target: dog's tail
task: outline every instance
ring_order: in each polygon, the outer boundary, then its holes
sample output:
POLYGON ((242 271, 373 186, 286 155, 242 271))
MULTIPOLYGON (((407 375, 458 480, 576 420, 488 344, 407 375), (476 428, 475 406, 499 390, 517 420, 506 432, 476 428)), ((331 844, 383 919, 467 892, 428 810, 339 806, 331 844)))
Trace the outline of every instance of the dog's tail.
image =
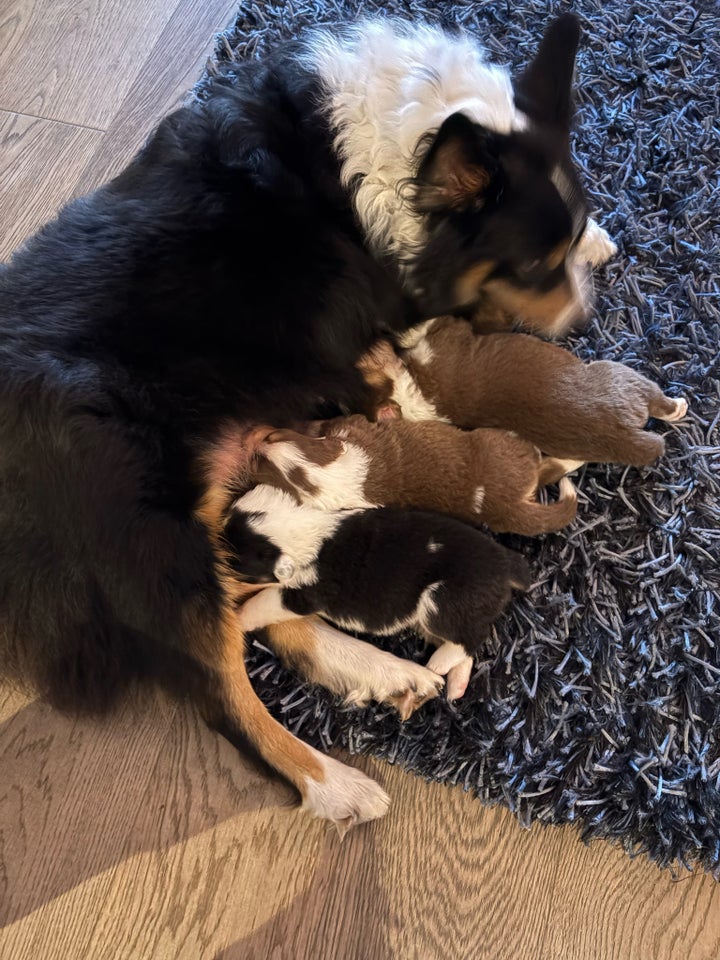
MULTIPOLYGON (((223 618, 220 649, 209 664, 219 681, 218 685, 225 715, 225 721, 246 737, 264 760, 294 785, 301 795, 303 808, 315 816, 326 818, 334 822, 341 836, 354 824, 378 818, 386 813, 390 799, 379 785, 359 771, 323 755, 294 736, 272 717, 255 692, 248 676, 244 659, 244 639, 233 611, 228 611, 223 618)), ((312 621, 305 625, 307 643, 311 647, 314 641, 312 621)))
POLYGON ((512 532, 528 536, 536 536, 544 533, 557 531, 568 525, 575 518, 577 511, 577 494, 574 486, 568 477, 562 477, 559 483, 559 498, 555 503, 545 504, 525 501, 514 506, 512 512, 512 532))

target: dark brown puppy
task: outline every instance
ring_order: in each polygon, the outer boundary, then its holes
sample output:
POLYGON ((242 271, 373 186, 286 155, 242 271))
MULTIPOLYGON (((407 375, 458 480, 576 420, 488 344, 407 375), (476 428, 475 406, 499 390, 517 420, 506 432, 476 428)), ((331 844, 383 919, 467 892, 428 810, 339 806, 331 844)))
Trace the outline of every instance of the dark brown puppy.
POLYGON ((525 334, 502 333, 477 336, 469 322, 441 317, 422 328, 414 345, 404 351, 403 363, 383 344, 360 364, 366 379, 377 388, 379 405, 386 407, 392 400, 400 405, 404 417, 411 420, 442 419, 467 429, 490 427, 514 430, 548 455, 567 460, 647 465, 665 452, 663 437, 643 430, 650 417, 670 421, 680 420, 688 410, 686 400, 667 398, 659 387, 634 369, 612 361, 583 362, 561 347, 525 334))
POLYGON ((372 423, 358 414, 313 425, 322 436, 314 437, 287 430, 267 429, 266 438, 259 443, 259 467, 263 481, 293 492, 296 498, 317 508, 332 510, 378 506, 412 507, 446 513, 473 523, 484 523, 496 532, 513 532, 531 536, 561 529, 574 518, 577 504, 574 488, 564 474, 577 465, 542 456, 536 447, 511 432, 491 429, 465 432, 447 424, 430 421, 418 423, 398 419, 372 423), (551 504, 539 504, 535 498, 539 487, 560 480, 560 500, 551 504))

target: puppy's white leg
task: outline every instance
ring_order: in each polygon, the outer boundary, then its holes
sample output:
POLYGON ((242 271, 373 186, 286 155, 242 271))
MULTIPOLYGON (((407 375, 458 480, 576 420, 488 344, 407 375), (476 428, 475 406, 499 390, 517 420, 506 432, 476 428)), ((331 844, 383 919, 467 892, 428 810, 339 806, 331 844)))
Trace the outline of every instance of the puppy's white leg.
POLYGON ((341 840, 352 826, 381 817, 387 812, 391 800, 378 784, 359 771, 322 754, 308 746, 323 769, 324 776, 322 780, 307 778, 302 808, 315 816, 333 820, 341 840))
POLYGON ((594 219, 588 219, 585 230, 574 252, 574 257, 577 261, 589 264, 593 267, 597 267, 607 262, 617 254, 618 248, 609 235, 594 219))
POLYGON ((444 684, 443 679, 429 669, 381 650, 369 643, 347 636, 323 621, 317 619, 314 623, 314 645, 311 664, 307 671, 309 679, 344 697, 347 704, 362 706, 373 700, 389 704, 395 708, 403 721, 408 719, 419 706, 438 695, 444 684))
POLYGON ((263 590, 245 602, 238 614, 242 631, 249 632, 260 629, 269 625, 299 618, 300 615, 285 608, 282 602, 281 587, 273 585, 263 590))
POLYGON ((461 645, 445 641, 433 654, 427 664, 428 668, 439 674, 447 677, 447 699, 452 701, 462 696, 465 692, 471 676, 473 661, 461 645))

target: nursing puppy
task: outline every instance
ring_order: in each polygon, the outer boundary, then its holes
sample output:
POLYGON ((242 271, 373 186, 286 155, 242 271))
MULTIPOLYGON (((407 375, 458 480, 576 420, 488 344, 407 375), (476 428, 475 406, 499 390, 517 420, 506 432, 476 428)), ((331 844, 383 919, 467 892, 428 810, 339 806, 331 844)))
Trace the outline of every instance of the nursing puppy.
POLYGON ((334 512, 298 504, 289 494, 262 484, 240 498, 233 506, 222 535, 238 572, 247 580, 263 583, 281 582, 251 597, 240 609, 241 626, 247 631, 317 613, 342 627, 376 635, 389 635, 411 627, 439 648, 427 666, 448 675, 448 697, 462 696, 468 681, 472 655, 487 641, 491 624, 510 602, 512 589, 527 590, 531 577, 525 559, 458 520, 431 513, 384 508, 334 512))
POLYGON ((474 524, 484 523, 496 532, 512 532, 532 536, 561 529, 575 517, 577 505, 574 487, 564 475, 578 464, 545 457, 531 443, 507 431, 487 429, 465 432, 447 424, 431 421, 415 423, 398 418, 372 423, 359 414, 314 424, 316 436, 308 436, 291 430, 257 429, 258 468, 266 482, 291 492, 301 502, 329 510, 378 506, 410 507, 447 513, 474 524), (535 499, 539 487, 560 480, 560 498, 556 503, 542 504, 535 499))
POLYGON ((605 361, 583 362, 559 346, 525 334, 475 334, 470 322, 444 317, 427 323, 414 346, 402 352, 402 361, 387 344, 380 344, 359 364, 369 382, 376 385, 381 413, 394 400, 408 420, 442 419, 467 429, 486 427, 514 430, 551 457, 586 462, 613 462, 643 467, 664 454, 664 438, 643 429, 650 417, 673 422, 687 414, 687 401, 666 397, 660 388, 637 371, 620 363, 605 361))

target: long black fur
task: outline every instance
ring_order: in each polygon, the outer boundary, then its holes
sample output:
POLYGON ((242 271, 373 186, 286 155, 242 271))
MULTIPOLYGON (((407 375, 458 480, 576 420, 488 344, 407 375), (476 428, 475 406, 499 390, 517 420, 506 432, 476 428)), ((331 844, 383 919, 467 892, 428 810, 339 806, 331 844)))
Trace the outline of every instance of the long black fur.
POLYGON ((89 197, 75 201, 18 252, 0 276, 0 666, 4 675, 33 685, 58 706, 101 710, 123 691, 130 677, 147 672, 168 674, 168 662, 187 649, 186 622, 213 624, 221 596, 207 531, 192 515, 203 487, 196 469, 197 457, 225 421, 285 420, 317 414, 328 402, 362 408, 364 391, 352 364, 376 337, 404 328, 415 314, 390 271, 367 253, 353 218, 349 196, 341 189, 327 129, 317 114, 315 81, 284 53, 259 64, 248 64, 232 86, 219 80, 209 102, 187 106, 164 121, 141 153, 118 178, 89 197))

